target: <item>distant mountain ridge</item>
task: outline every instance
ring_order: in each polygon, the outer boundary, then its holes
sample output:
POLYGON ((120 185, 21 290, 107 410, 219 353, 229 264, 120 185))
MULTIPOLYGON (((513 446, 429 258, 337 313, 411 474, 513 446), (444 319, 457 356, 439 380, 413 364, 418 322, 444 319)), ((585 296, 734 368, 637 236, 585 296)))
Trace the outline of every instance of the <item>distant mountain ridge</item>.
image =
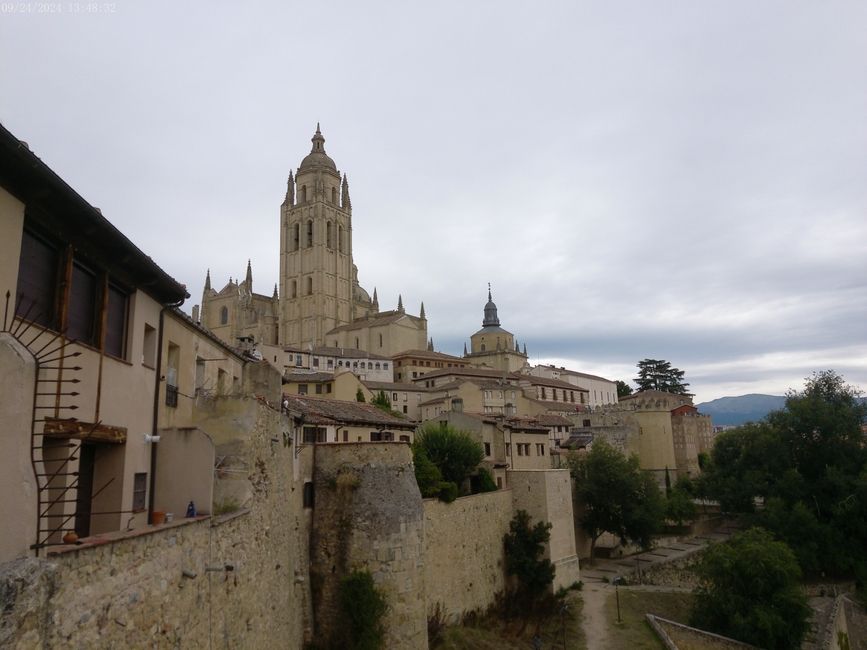
POLYGON ((711 416, 714 425, 728 425, 737 426, 752 421, 756 422, 766 417, 768 413, 783 408, 786 400, 785 396, 779 396, 760 394, 748 394, 739 396, 724 397, 695 405, 700 412, 711 416))

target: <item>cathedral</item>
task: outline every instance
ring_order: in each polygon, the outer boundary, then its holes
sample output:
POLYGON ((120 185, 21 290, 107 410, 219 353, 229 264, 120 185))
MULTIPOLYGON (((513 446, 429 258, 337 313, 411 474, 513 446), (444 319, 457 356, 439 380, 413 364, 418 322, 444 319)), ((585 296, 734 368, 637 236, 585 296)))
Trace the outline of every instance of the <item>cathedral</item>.
POLYGON ((317 123, 311 150, 294 173, 290 171, 284 200, 280 209, 280 254, 279 285, 270 296, 254 293, 252 286, 252 269, 249 261, 244 281, 230 282, 219 291, 212 288, 209 272, 206 278, 200 311, 194 309, 194 317, 230 345, 253 344, 268 358, 299 350, 307 351, 322 347, 349 348, 386 356, 427 346, 427 322, 422 304, 418 316, 407 314, 401 296, 395 310, 380 311, 376 289, 372 296, 360 285, 352 250, 352 206, 346 174, 341 175, 334 161, 325 151, 325 139, 317 123))

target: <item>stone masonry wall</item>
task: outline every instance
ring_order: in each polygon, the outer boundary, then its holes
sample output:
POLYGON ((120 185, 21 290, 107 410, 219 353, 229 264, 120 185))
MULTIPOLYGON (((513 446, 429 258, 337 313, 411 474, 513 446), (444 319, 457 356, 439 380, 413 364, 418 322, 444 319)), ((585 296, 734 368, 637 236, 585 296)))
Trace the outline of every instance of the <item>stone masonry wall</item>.
POLYGON ((476 610, 483 610, 494 603, 496 595, 504 590, 505 585, 503 537, 509 530, 509 524, 513 514, 511 489, 463 497, 449 504, 433 499, 424 500, 425 528, 425 584, 428 616, 432 615, 438 607, 449 623, 458 622, 463 614, 476 610))
POLYGON ((424 524, 422 502, 414 474, 410 446, 404 443, 339 443, 315 445, 313 526, 311 541, 311 582, 314 600, 314 619, 317 647, 340 647, 340 621, 344 620, 339 603, 340 580, 355 570, 368 570, 390 606, 385 619, 387 649, 427 649, 423 558, 424 524))
POLYGON ((307 548, 297 543, 301 510, 289 483, 291 449, 271 443, 272 433, 279 430, 281 414, 253 398, 231 406, 234 411, 243 412, 251 426, 243 431, 244 444, 237 448, 249 470, 252 497, 245 509, 213 519, 182 520, 152 528, 105 534, 79 546, 54 547, 46 559, 25 558, 0 567, 0 595, 3 610, 0 622, 0 646, 15 648, 120 647, 247 648, 303 648, 306 612, 309 608, 309 593, 304 580, 307 548))

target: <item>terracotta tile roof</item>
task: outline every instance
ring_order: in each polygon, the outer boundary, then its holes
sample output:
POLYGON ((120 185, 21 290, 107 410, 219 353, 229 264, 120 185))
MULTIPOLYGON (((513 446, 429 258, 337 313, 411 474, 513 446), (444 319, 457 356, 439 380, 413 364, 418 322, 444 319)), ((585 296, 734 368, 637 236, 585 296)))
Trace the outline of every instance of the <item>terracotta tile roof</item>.
POLYGON ((457 376, 476 377, 494 379, 514 379, 508 372, 486 368, 464 367, 453 367, 433 370, 414 380, 416 382, 434 378, 452 375, 457 376))
POLYGON ((310 354, 314 356, 331 356, 337 358, 364 359, 390 361, 390 357, 385 356, 354 348, 344 348, 324 346, 318 346, 311 349, 288 347, 284 348, 284 351, 289 352, 310 354))
POLYGON ((422 322, 420 318, 399 311, 380 312, 371 318, 363 318, 355 320, 351 323, 339 326, 326 333, 326 336, 330 334, 334 333, 387 325, 398 321, 404 318, 407 318, 413 321, 422 322))
POLYGON ((284 395, 284 401, 290 411, 301 413, 304 417, 305 422, 313 424, 348 424, 380 426, 411 430, 415 428, 413 423, 405 419, 389 414, 370 404, 312 397, 308 396, 284 395))
POLYGON ((612 383, 616 382, 603 377, 591 374, 568 369, 551 365, 536 366, 538 367, 542 367, 551 369, 559 372, 562 374, 568 374, 573 376, 612 383))
POLYGON ((439 352, 424 350, 408 350, 391 356, 395 360, 406 357, 412 357, 424 359, 431 359, 451 361, 455 362, 468 363, 462 358, 439 352))
POLYGON ((372 390, 410 391, 415 392, 428 392, 431 390, 426 387, 411 383, 388 382, 372 381, 362 381, 363 385, 372 390))
POLYGON ((536 417, 539 424, 543 426, 572 426, 572 421, 567 418, 560 415, 552 414, 541 414, 536 417))
POLYGON ((589 390, 585 388, 560 380, 533 376, 534 375, 520 374, 516 374, 516 378, 522 381, 529 382, 530 385, 535 385, 568 389, 583 392, 589 392, 589 390))
POLYGON ((301 372, 287 372, 283 377, 283 383, 296 383, 309 382, 313 383, 329 381, 333 381, 335 377, 332 373, 320 372, 303 373, 301 372))
POLYGON ((426 406, 445 402, 446 398, 444 397, 433 398, 419 403, 419 406, 426 406))

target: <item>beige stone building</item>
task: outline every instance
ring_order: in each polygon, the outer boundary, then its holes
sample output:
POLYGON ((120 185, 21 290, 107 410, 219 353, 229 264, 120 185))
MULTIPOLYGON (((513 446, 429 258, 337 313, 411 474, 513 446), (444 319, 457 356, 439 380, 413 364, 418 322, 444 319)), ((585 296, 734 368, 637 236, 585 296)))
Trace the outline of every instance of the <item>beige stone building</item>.
MULTIPOLYGON (((280 248, 279 291, 268 297, 253 292, 250 265, 244 282, 230 282, 219 292, 211 289, 208 275, 200 312, 201 322, 233 346, 239 336, 253 337, 258 346, 276 345, 278 349, 308 350, 315 347, 353 348, 388 357, 405 350, 424 348, 427 343, 427 322, 422 303, 419 316, 407 314, 400 296, 396 310, 380 311, 376 289, 372 296, 359 284, 358 271, 353 259, 352 234, 352 208, 347 177, 339 172, 334 161, 325 151, 325 140, 317 124, 311 150, 294 173, 290 172, 285 197, 280 209, 280 248)), ((259 349, 263 356, 279 367, 290 364, 272 349, 259 349)))
POLYGON ((406 382, 393 382, 363 381, 365 388, 375 395, 381 391, 385 393, 392 405, 392 409, 404 415, 411 421, 418 422, 421 418, 421 403, 427 399, 429 391, 420 385, 406 382))
POLYGON ((616 382, 607 379, 599 376, 550 365, 538 365, 531 368, 526 368, 521 372, 538 377, 560 380, 579 387, 586 393, 586 404, 592 407, 618 403, 616 382))
POLYGON ((333 373, 350 370, 362 380, 379 381, 393 381, 393 363, 390 358, 363 350, 352 348, 320 346, 306 349, 286 347, 285 351, 283 373, 308 371, 317 372, 333 373))
POLYGON ((402 442, 411 443, 414 436, 415 424, 407 420, 391 415, 370 404, 351 401, 345 401, 300 395, 285 395, 284 408, 296 422, 301 434, 301 445, 311 445, 315 443, 402 442))
POLYGON ((394 378, 397 382, 414 380, 428 373, 436 370, 455 367, 459 369, 470 365, 465 359, 432 350, 432 341, 427 350, 409 350, 393 355, 394 373, 394 378))

